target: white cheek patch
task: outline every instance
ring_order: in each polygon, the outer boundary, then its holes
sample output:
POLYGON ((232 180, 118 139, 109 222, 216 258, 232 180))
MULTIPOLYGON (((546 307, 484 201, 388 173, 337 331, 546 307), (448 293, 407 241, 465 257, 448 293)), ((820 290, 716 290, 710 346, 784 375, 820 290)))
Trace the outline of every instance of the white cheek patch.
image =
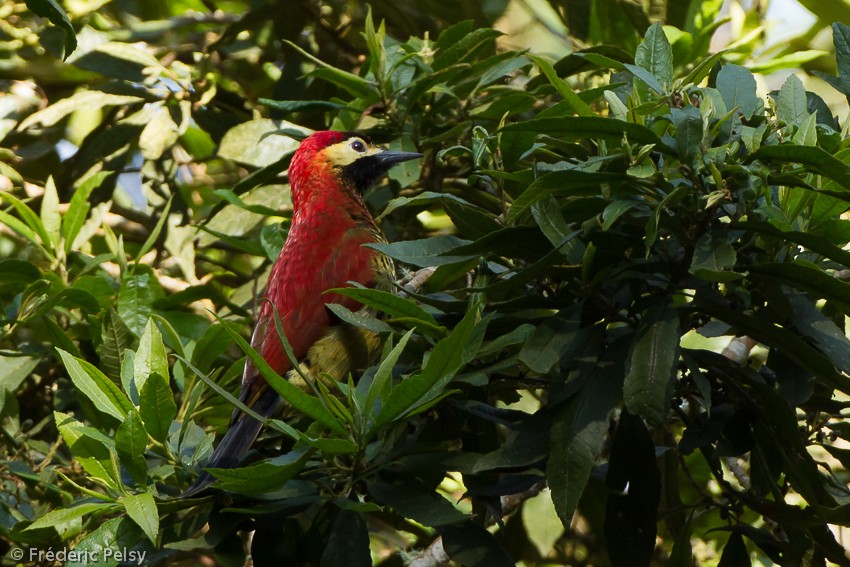
POLYGON ((360 138, 352 138, 328 147, 324 150, 324 154, 331 163, 336 166, 343 167, 349 165, 358 159, 362 157, 376 154, 382 151, 378 148, 371 145, 367 145, 361 141, 367 148, 365 152, 358 152, 351 147, 352 142, 360 138))

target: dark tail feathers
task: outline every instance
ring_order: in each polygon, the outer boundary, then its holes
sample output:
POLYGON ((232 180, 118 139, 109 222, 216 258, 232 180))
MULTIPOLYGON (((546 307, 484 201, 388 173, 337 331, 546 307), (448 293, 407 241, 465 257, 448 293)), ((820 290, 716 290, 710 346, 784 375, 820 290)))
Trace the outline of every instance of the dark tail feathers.
MULTIPOLYGON (((230 427, 206 464, 204 468, 234 468, 239 465, 262 429, 262 423, 249 416, 239 412, 238 418, 231 422, 230 427)), ((264 417, 268 417, 273 414, 278 404, 279 396, 272 388, 267 388, 252 409, 264 417)), ((181 498, 191 497, 202 491, 215 481, 214 477, 206 471, 202 471, 194 483, 185 491, 181 494, 181 498)))

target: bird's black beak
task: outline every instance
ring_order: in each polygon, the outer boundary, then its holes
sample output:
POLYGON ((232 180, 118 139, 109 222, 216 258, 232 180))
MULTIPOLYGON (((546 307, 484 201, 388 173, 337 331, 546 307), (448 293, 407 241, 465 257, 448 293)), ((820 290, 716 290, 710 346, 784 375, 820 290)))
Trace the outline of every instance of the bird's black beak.
POLYGON ((423 154, 414 152, 392 151, 385 151, 373 155, 373 156, 379 164, 387 170, 396 164, 423 157, 423 154))
POLYGON ((368 187, 395 165, 410 160, 420 158, 424 155, 414 152, 392 151, 383 151, 362 157, 342 168, 342 177, 351 181, 358 192, 364 193, 368 187))

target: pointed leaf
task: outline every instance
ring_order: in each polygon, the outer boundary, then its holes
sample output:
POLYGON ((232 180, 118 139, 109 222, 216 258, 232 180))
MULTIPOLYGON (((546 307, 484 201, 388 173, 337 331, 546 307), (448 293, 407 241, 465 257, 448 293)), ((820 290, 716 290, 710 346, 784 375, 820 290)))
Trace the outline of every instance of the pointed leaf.
POLYGON ((170 427, 177 414, 177 409, 172 391, 167 378, 158 373, 152 373, 147 379, 141 389, 140 394, 139 412, 147 432, 152 437, 158 441, 165 442, 168 437, 170 427))
POLYGON ((158 545, 159 516, 156 504, 153 497, 150 493, 141 493, 137 494, 128 494, 118 500, 124 507, 128 515, 142 530, 153 545, 158 545))
POLYGON ((133 405, 123 392, 108 378, 95 367, 86 361, 77 358, 62 349, 56 348, 75 387, 93 403, 97 409, 122 421, 128 413, 133 410, 133 405))
POLYGON ((147 446, 148 437, 138 412, 134 410, 129 412, 124 420, 115 432, 115 446, 119 459, 130 475, 137 484, 144 486, 147 478, 147 464, 144 456, 147 446))

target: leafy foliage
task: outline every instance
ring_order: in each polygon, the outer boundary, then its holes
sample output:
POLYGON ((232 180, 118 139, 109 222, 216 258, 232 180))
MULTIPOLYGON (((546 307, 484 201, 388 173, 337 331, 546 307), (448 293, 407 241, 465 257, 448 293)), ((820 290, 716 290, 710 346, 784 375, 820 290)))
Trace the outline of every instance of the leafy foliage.
MULTIPOLYGON (((664 13, 650 13, 620 0, 550 3, 583 46, 557 61, 505 47, 492 23, 507 9, 503 1, 446 10, 441 2, 418 2, 407 20, 382 3, 370 11, 338 1, 320 12, 311 4, 231 3, 218 12, 189 0, 127 8, 100 3, 27 2, 60 30, 11 3, 2 29, 24 43, 1 71, 11 81, 0 121, 0 306, 0 415, 5 439, 0 535, 5 548, 131 549, 151 562, 191 561, 204 554, 223 564, 245 562, 244 544, 256 563, 383 565, 431 561, 438 536, 442 552, 457 563, 740 564, 758 560, 787 565, 849 564, 830 527, 848 526, 850 252, 850 161, 846 130, 824 100, 793 74, 765 100, 753 73, 819 60, 822 54, 749 61, 760 34, 746 34, 722 53, 708 52, 723 3, 715 0, 663 3, 664 13), (375 309, 378 319, 330 305, 342 320, 383 334, 383 358, 354 377, 334 376, 305 391, 277 376, 247 344, 253 303, 285 238, 291 210, 285 171, 301 137, 317 128, 366 131, 391 148, 424 152, 367 195, 390 242, 374 246, 401 264, 405 281, 432 272, 426 282, 393 294, 358 288, 335 290, 375 309), (181 500, 235 407, 250 411, 234 395, 247 356, 293 409, 271 421, 245 467, 212 470, 220 493, 181 500)), ((841 94, 850 97, 850 27, 833 25, 837 72, 823 77, 841 94)))

